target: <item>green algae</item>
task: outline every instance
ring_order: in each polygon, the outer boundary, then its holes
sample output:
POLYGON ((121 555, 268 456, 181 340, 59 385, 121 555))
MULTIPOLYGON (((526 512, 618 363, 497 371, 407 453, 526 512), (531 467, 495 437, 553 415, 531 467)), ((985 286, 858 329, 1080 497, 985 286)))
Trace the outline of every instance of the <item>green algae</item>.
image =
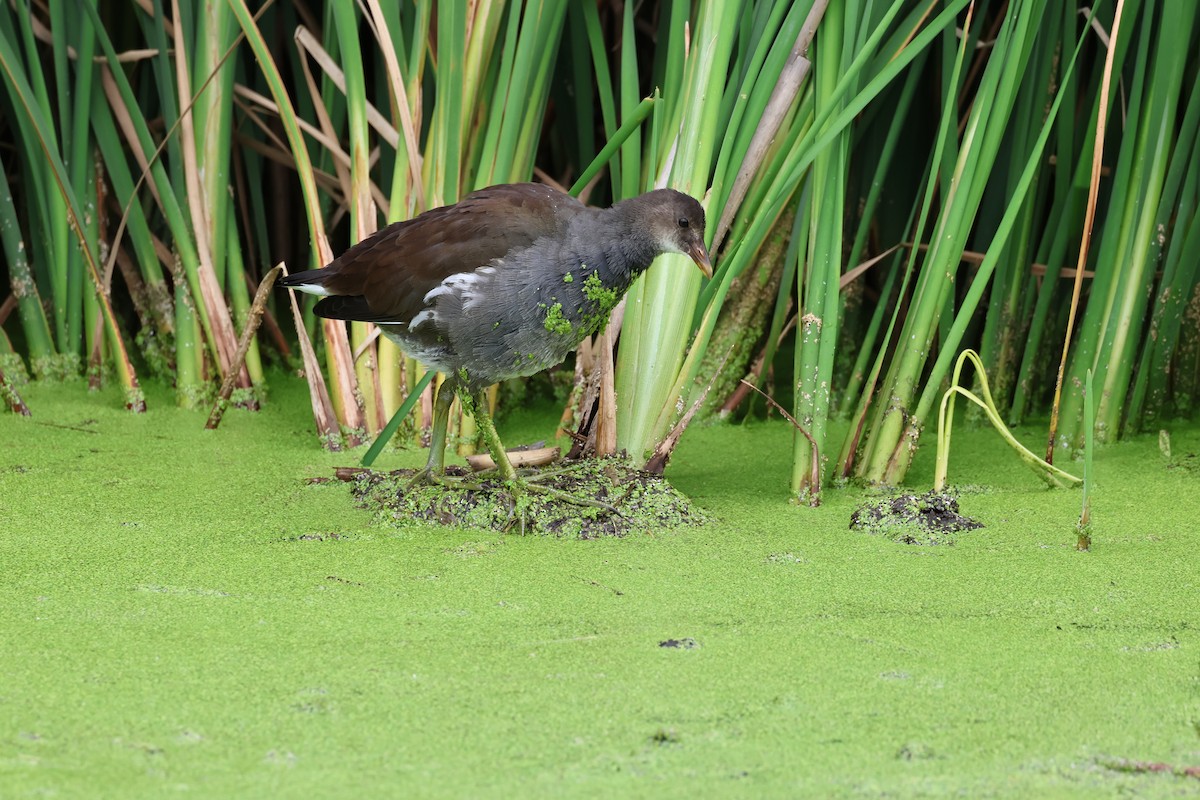
POLYGON ((569 335, 572 329, 572 325, 570 321, 563 316, 562 309, 562 304, 559 302, 554 302, 546 311, 546 315, 544 321, 544 326, 546 330, 559 335, 569 335))
POLYGON ((584 297, 596 304, 603 311, 612 311, 619 299, 615 290, 604 286, 597 273, 593 272, 585 280, 583 285, 584 297))
MULTIPOLYGON (((820 509, 795 508, 787 500, 791 430, 781 423, 692 428, 677 450, 667 476, 714 519, 706 527, 591 541, 380 526, 354 504, 344 484, 307 482, 358 460, 355 452, 328 454, 316 447, 303 383, 273 375, 271 407, 257 414, 231 409, 218 431, 204 431, 204 416, 176 409, 168 390, 148 384, 146 415, 128 414, 118 388, 88 396, 81 383, 24 388, 32 419, 0 413, 1 670, 3 796, 416 797, 969 796, 1014 797, 1182 796, 1198 787, 1186 774, 1129 771, 1131 762, 1194 766, 1200 759, 1200 658, 1195 471, 1167 468, 1151 436, 1097 452, 1092 553, 1073 551, 1079 493, 1044 489, 989 431, 961 430, 955 436, 955 477, 990 490, 960 497, 962 511, 987 525, 948 548, 916 548, 847 530, 849 514, 865 497, 859 489, 826 491, 820 509)), ((503 433, 515 444, 553 431, 556 409, 510 414, 503 433)), ((1200 449, 1200 428, 1173 430, 1176 461, 1200 449)), ((385 452, 380 469, 420 466, 423 451, 385 452)), ((933 465, 923 452, 909 475, 914 490, 928 488, 933 465)), ((1017 435, 1035 444, 1044 431, 1026 427, 1017 435)))
POLYGON ((621 299, 616 289, 605 287, 597 273, 593 272, 584 280, 583 287, 584 296, 593 306, 593 312, 586 315, 580 323, 586 337, 602 331, 607 324, 612 311, 621 299))

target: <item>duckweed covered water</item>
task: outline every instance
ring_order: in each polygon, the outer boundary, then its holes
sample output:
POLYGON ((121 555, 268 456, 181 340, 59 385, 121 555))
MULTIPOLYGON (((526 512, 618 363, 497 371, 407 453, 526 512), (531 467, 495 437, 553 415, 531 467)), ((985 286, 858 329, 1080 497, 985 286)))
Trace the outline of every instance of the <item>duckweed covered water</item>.
MULTIPOLYGON (((270 406, 259 414, 229 411, 219 431, 204 431, 204 415, 175 410, 165 389, 148 387, 149 413, 129 415, 115 390, 88 398, 80 385, 23 388, 33 419, 0 414, 0 794, 4 797, 1030 797, 1195 796, 1200 782, 1184 772, 1200 763, 1200 498, 1197 471, 1182 467, 1200 447, 1198 427, 1172 429, 1172 465, 1150 435, 1097 453, 1093 552, 1074 551, 1079 492, 1046 490, 988 431, 957 430, 950 480, 977 487, 960 495, 961 512, 986 525, 937 548, 906 545, 848 529, 851 512, 874 494, 860 489, 830 490, 817 510, 787 503, 791 429, 777 422, 689 430, 667 474, 710 518, 708 525, 594 540, 383 526, 356 505, 345 484, 307 482, 357 462, 360 453, 326 454, 316 447, 303 385, 277 376, 270 406)), ((548 436, 556 410, 500 422, 512 444, 548 436)), ((413 450, 382 456, 378 469, 420 466, 425 454, 413 450)), ((913 492, 927 490, 933 468, 920 460, 909 476, 913 492)), ((1028 427, 1017 434, 1034 446, 1045 432, 1028 427)))

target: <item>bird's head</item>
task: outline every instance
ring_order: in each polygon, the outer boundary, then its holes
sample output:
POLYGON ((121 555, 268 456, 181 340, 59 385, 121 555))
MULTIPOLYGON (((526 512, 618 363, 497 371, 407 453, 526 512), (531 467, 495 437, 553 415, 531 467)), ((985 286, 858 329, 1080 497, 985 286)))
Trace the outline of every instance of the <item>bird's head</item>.
POLYGON ((705 213, 703 207, 692 196, 670 189, 658 189, 642 196, 645 200, 645 224, 664 252, 676 252, 689 256, 705 276, 711 278, 713 273, 710 257, 704 242, 705 226, 705 213))

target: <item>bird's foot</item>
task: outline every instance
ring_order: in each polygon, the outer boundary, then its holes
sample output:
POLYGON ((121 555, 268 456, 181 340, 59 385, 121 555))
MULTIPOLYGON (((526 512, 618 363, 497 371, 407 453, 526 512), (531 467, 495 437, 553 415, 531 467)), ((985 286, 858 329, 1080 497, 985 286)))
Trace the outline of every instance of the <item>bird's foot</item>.
POLYGON ((529 483, 534 484, 563 476, 580 470, 587 466, 587 462, 580 460, 555 469, 547 470, 530 470, 525 472, 524 477, 529 483))
MULTIPOLYGON (((541 485, 533 479, 518 478, 514 483, 520 484, 520 491, 543 495, 565 503, 587 507, 597 508, 615 514, 621 514, 620 510, 615 506, 597 499, 573 494, 541 485)), ((534 476, 539 479, 544 476, 534 476)))
POLYGON ((424 486, 441 486, 445 488, 463 490, 483 490, 483 485, 458 477, 448 476, 439 469, 425 467, 414 475, 405 489, 409 491, 424 486))
POLYGON ((508 517, 504 527, 505 531, 511 531, 515 526, 523 536, 529 527, 537 527, 536 513, 531 507, 531 495, 538 495, 552 499, 557 502, 598 509, 616 515, 622 515, 621 509, 616 506, 593 498, 577 495, 540 485, 524 477, 517 477, 503 483, 510 500, 508 517))
POLYGON ((614 505, 592 498, 572 494, 540 484, 545 481, 567 474, 584 466, 581 462, 558 469, 542 471, 534 470, 526 470, 514 471, 511 477, 506 477, 501 469, 494 467, 475 474, 480 476, 495 477, 508 487, 515 499, 523 493, 539 494, 570 504, 597 508, 620 515, 619 509, 614 505))

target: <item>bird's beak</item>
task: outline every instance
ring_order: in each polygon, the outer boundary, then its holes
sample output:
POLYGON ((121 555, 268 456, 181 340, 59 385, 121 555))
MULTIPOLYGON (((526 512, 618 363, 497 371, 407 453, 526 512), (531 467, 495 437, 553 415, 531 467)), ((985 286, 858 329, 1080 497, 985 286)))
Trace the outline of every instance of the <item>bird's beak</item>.
POLYGON ((713 275, 713 269, 711 264, 710 257, 702 241, 696 241, 689 249, 687 254, 695 263, 705 277, 711 279, 713 275))

